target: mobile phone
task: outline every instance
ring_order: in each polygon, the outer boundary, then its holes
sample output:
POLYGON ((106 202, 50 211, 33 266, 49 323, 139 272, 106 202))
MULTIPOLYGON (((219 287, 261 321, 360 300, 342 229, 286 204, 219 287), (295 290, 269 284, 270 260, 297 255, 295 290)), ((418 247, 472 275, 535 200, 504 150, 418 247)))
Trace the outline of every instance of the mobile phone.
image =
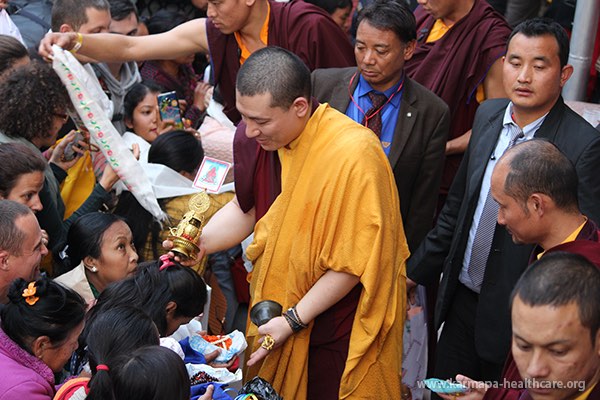
POLYGON ((436 393, 447 394, 451 394, 456 395, 464 393, 468 391, 468 388, 463 385, 459 383, 454 383, 444 380, 434 378, 430 378, 423 381, 428 389, 436 393))
POLYGON ((73 148, 73 146, 76 146, 80 148, 79 141, 85 140, 83 135, 80 131, 76 131, 74 139, 67 144, 64 151, 62 158, 63 161, 70 161, 77 157, 80 153, 77 153, 73 148))
POLYGON ((159 110, 160 116, 162 120, 174 120, 174 127, 178 129, 183 129, 184 127, 182 120, 181 113, 175 90, 167 93, 162 93, 158 95, 158 100, 159 110))

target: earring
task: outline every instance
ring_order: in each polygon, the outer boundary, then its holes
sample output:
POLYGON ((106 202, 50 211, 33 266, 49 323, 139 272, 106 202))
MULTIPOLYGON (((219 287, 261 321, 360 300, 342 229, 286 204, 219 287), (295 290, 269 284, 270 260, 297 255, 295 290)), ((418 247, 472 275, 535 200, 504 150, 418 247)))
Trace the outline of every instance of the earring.
POLYGON ((91 266, 91 267, 85 264, 84 263, 84 267, 90 271, 90 272, 95 273, 98 271, 97 267, 95 266, 91 266))

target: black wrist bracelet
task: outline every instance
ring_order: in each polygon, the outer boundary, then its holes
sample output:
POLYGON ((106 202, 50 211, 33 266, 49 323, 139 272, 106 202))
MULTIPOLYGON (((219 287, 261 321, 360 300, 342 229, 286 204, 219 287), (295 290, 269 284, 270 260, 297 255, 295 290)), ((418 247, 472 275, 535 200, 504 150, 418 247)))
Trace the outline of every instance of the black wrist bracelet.
POLYGON ((297 324, 288 314, 287 312, 283 314, 283 315, 285 319, 294 333, 296 333, 303 329, 304 329, 301 325, 297 324))

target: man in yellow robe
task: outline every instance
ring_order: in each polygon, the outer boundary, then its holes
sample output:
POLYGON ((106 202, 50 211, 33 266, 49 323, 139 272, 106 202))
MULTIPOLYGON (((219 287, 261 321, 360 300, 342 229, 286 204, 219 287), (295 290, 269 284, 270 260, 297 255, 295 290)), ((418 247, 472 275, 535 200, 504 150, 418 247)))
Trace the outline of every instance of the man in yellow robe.
POLYGON ((251 354, 248 360, 247 379, 258 375, 270 382, 283 397, 291 399, 318 398, 396 398, 400 397, 402 336, 406 304, 405 261, 409 254, 399 211, 399 200, 392 172, 377 137, 373 133, 327 105, 311 102, 310 70, 296 56, 281 48, 267 47, 252 54, 241 68, 237 78, 237 107, 246 125, 246 137, 255 139, 265 151, 278 151, 282 169, 282 191, 265 215, 255 224, 253 211, 243 215, 235 199, 214 216, 204 230, 202 242, 208 253, 230 244, 233 236, 242 237, 254 228, 254 241, 246 252, 254 265, 251 280, 252 304, 265 300, 275 300, 287 311, 260 327, 250 325, 247 335, 251 354), (315 345, 314 330, 328 331, 317 327, 320 317, 332 309, 347 306, 350 301, 351 319, 347 326, 347 354, 339 371, 331 370, 318 378, 334 387, 333 395, 311 391, 311 359, 315 345))

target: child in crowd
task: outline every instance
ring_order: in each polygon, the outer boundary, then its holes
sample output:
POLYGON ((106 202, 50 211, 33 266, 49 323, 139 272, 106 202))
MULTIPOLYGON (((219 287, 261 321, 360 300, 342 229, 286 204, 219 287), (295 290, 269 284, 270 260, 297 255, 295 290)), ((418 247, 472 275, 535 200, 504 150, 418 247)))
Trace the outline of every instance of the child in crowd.
MULTIPOLYGON (((113 384, 114 400, 188 400, 190 396, 190 386, 189 377, 182 359, 174 352, 166 348, 158 346, 149 346, 137 350, 130 354, 121 356, 111 374, 113 384)), ((209 389, 206 394, 202 396, 199 400, 207 400, 212 398, 212 389, 209 389)))
POLYGON ((128 354, 144 346, 159 345, 159 336, 157 328, 151 318, 141 310, 130 306, 119 306, 96 314, 87 319, 84 334, 87 338, 87 346, 91 378, 84 376, 67 381, 59 390, 55 396, 55 400, 109 399, 113 396, 111 373, 108 366, 115 366, 118 358, 122 355, 128 354))
POLYGON ((148 153, 151 143, 160 135, 173 129, 173 121, 162 121, 159 114, 158 103, 158 94, 162 91, 159 87, 150 83, 140 83, 133 86, 124 98, 124 120, 128 130, 122 136, 128 146, 132 146, 134 143, 139 145, 140 149, 140 162, 148 162, 148 153))

